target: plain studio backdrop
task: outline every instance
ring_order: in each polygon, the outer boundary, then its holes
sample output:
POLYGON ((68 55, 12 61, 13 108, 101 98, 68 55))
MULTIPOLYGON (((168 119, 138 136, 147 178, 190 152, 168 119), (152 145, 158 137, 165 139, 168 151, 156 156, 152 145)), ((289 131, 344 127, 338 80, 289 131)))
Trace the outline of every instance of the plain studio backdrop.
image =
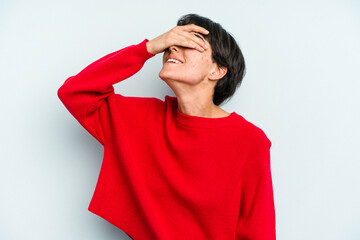
MULTIPOLYGON (((277 240, 360 240, 360 150, 360 98, 358 93, 360 89, 360 2, 356 0, 248 1, 109 1, 79 1, 75 0, 49 1, 1 1, 0 3, 0 61, 1 97, 0 206, 0 240, 34 239, 41 240, 83 239, 90 240, 126 239, 122 231, 87 210, 98 179, 103 155, 103 146, 85 130, 65 108, 57 96, 57 90, 69 76, 76 74, 91 63, 105 55, 130 45, 139 43, 146 38, 150 40, 174 28, 178 18, 187 13, 197 13, 218 22, 234 36, 243 52, 246 63, 246 75, 241 86, 233 97, 221 107, 230 112, 235 111, 264 130, 271 141, 271 163, 276 213, 277 240)), ((129 96, 157 97, 163 100, 165 95, 175 95, 172 91, 158 76, 162 63, 162 53, 148 60, 137 74, 115 85, 115 92, 129 96)))

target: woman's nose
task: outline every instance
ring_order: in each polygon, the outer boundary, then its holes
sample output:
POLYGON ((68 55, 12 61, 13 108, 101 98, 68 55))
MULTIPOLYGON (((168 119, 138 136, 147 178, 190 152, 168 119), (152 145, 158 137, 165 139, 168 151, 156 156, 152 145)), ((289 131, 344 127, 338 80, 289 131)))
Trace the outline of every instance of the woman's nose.
POLYGON ((179 47, 174 45, 169 48, 171 51, 178 51, 179 48, 177 48, 179 47))

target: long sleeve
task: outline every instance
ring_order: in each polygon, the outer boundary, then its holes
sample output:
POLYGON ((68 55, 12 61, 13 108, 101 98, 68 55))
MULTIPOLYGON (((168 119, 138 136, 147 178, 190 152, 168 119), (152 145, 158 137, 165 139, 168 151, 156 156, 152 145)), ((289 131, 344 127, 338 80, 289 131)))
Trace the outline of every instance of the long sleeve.
POLYGON ((270 152, 271 142, 264 134, 263 137, 251 142, 251 149, 249 153, 248 158, 242 169, 241 197, 240 210, 236 234, 236 240, 276 240, 275 219, 275 211, 270 161, 270 152))
POLYGON ((115 94, 113 85, 133 75, 141 69, 146 60, 154 56, 147 51, 146 42, 150 40, 146 39, 136 45, 132 45, 116 51, 105 56, 92 63, 77 74, 69 77, 57 91, 57 95, 68 110, 85 129, 91 134, 103 145, 107 133, 105 128, 111 123, 109 118, 110 114, 109 101, 113 98, 118 103, 123 115, 127 114, 127 110, 133 108, 132 104, 135 104, 140 101, 140 98, 123 96, 119 94, 115 94))

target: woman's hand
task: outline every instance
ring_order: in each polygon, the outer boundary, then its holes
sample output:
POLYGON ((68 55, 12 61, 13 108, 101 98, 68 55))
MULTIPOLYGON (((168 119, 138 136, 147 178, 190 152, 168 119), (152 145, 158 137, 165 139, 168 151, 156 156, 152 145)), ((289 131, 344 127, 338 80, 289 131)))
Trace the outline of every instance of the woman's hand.
POLYGON ((194 48, 201 52, 204 51, 204 48, 208 48, 207 44, 203 40, 196 36, 193 32, 197 32, 208 35, 209 31, 201 27, 194 24, 187 24, 189 25, 177 26, 173 28, 169 31, 147 42, 146 41, 146 46, 149 53, 155 55, 162 52, 171 46, 175 45, 190 48, 194 48))

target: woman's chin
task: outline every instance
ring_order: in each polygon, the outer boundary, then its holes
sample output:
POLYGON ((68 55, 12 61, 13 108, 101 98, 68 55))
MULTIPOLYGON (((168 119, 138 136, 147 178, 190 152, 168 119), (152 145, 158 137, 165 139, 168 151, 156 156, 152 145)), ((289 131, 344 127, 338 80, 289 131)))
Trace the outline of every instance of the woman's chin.
POLYGON ((171 73, 170 71, 166 70, 163 68, 159 73, 159 77, 165 81, 166 80, 172 79, 176 78, 175 74, 171 73))
POLYGON ((187 81, 184 79, 187 79, 187 75, 184 71, 180 71, 172 69, 168 69, 165 67, 163 67, 159 73, 158 75, 163 81, 168 82, 174 81, 178 82, 182 82, 187 81))

